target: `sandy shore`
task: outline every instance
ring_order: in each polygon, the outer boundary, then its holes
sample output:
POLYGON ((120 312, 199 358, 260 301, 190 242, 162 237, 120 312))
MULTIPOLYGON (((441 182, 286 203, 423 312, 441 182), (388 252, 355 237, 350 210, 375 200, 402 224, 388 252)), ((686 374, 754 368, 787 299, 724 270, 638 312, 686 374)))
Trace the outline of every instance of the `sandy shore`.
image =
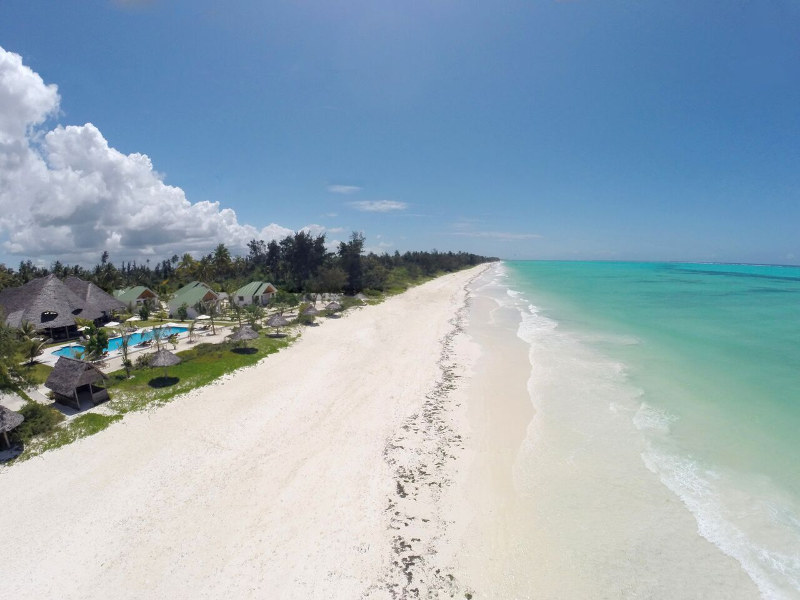
POLYGON ((633 417, 622 409, 578 401, 592 393, 577 376, 564 378, 557 352, 539 347, 533 378, 529 345, 516 336, 521 317, 493 267, 481 267, 440 278, 386 301, 310 327, 292 347, 150 412, 130 414, 99 434, 0 471, 1 580, 7 596, 14 598, 257 598, 304 599, 497 598, 757 598, 757 589, 737 563, 699 535, 692 515, 642 463, 639 445, 626 442, 633 417), (532 402, 532 381, 541 400, 532 402))
POLYGON ((459 501, 459 468, 464 451, 459 428, 466 425, 466 406, 459 401, 458 377, 467 374, 475 349, 459 333, 459 318, 464 318, 465 286, 481 268, 442 277, 377 306, 365 308, 307 330, 293 347, 151 412, 132 414, 99 434, 0 472, 3 591, 13 598, 387 598, 434 594, 463 596, 469 591, 450 568, 464 525, 449 509, 459 501))

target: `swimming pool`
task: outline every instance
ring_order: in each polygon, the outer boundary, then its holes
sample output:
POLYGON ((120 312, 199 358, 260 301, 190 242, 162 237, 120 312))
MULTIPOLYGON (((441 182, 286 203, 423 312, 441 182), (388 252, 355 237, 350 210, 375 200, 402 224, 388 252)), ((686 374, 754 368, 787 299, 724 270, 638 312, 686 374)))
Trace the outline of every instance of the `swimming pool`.
POLYGON ((51 353, 58 356, 65 356, 71 358, 80 358, 84 351, 85 347, 81 345, 70 345, 59 348, 51 353))
MULTIPOLYGON (((72 358, 79 358, 86 348, 82 345, 75 344, 63 347, 53 351, 52 354, 59 356, 66 356, 72 358)), ((145 331, 138 331, 126 337, 129 337, 128 345, 130 349, 144 341, 152 340, 155 334, 153 330, 149 329, 145 331)), ((170 336, 188 331, 188 327, 166 326, 155 329, 162 340, 166 340, 170 336)), ((118 350, 122 344, 122 337, 115 337, 110 339, 106 347, 106 351, 111 351, 118 350)))
MULTIPOLYGON (((130 348, 144 341, 152 340, 155 336, 153 329, 141 332, 136 332, 127 336, 129 338, 128 345, 130 348)), ((164 326, 156 329, 156 331, 162 340, 166 340, 170 336, 188 331, 187 327, 164 326)), ((122 337, 110 338, 106 350, 109 351, 118 350, 122 344, 122 337)))

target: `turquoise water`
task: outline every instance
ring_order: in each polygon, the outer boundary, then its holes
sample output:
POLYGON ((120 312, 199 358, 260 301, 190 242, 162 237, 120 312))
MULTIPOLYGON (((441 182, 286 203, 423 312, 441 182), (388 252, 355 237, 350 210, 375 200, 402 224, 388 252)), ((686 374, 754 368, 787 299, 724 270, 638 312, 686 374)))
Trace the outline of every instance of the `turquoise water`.
MULTIPOLYGON (((155 334, 153 330, 149 330, 142 332, 136 332, 128 336, 129 340, 129 346, 132 347, 144 341, 152 340, 155 334)), ((188 328, 184 327, 165 326, 156 329, 161 339, 165 339, 174 334, 178 334, 188 331, 188 328)), ((108 351, 118 350, 122 344, 122 337, 116 337, 110 339, 106 349, 108 351)))
POLYGON ((71 358, 78 358, 85 352, 85 347, 81 345, 72 345, 68 346, 65 346, 56 350, 51 353, 58 356, 65 356, 71 358))
MULTIPOLYGON (((544 344, 553 331, 570 336, 582 346, 618 366, 628 393, 599 379, 597 372, 586 376, 586 397, 601 398, 614 408, 615 394, 637 399, 633 421, 644 442, 641 459, 695 516, 699 533, 735 559, 757 585, 764 598, 800 598, 800 267, 704 264, 556 262, 508 262, 508 286, 530 304, 520 335, 534 346, 544 344)), ((564 371, 559 377, 583 377, 584 371, 564 371)), ((549 397, 532 400, 558 402, 557 394, 551 391, 549 397)))
MULTIPOLYGON (((65 346, 51 353, 56 355, 76 358, 80 357, 84 351, 84 346, 80 345, 72 345, 70 346, 65 346)), ((152 340, 155 334, 152 329, 146 331, 136 332, 128 336, 130 348, 144 341, 152 340)), ((165 339, 174 334, 179 334, 189 330, 185 327, 165 326, 156 329, 162 339, 165 339)), ((118 350, 122 344, 122 337, 113 337, 109 341, 105 351, 111 351, 118 350)))

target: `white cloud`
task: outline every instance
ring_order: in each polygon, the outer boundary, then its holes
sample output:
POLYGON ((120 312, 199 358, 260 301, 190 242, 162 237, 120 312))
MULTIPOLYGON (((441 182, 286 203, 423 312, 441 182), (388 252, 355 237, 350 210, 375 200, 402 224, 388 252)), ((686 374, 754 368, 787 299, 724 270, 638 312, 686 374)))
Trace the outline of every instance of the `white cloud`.
POLYGON ((358 210, 368 212, 383 212, 400 211, 404 210, 408 207, 408 203, 389 200, 380 200, 378 201, 360 201, 350 202, 349 205, 358 210))
POLYGON ((349 195, 355 193, 359 192, 362 188, 358 186, 348 185, 335 184, 327 186, 327 191, 337 194, 349 195))
MULTIPOLYGON (((210 201, 190 202, 181 188, 165 184, 146 154, 135 153, 126 155, 111 147, 100 131, 90 123, 80 126, 59 126, 46 132, 39 128, 47 119, 58 113, 60 99, 55 85, 46 85, 40 76, 22 63, 21 57, 0 47, 0 238, 6 251, 28 257, 59 257, 62 261, 79 262, 95 261, 101 250, 108 249, 115 258, 128 259, 140 256, 164 256, 184 252, 207 252, 221 241, 234 252, 246 253, 246 243, 252 239, 280 239, 291 233, 291 229, 272 223, 261 229, 239 222, 235 211, 210 201)), ((309 225, 307 229, 325 231, 323 226, 309 225)))
POLYGON ((38 74, 22 64, 21 56, 6 51, 0 46, 0 149, 24 140, 29 127, 38 125, 57 112, 59 104, 59 97, 56 85, 46 85, 38 74))

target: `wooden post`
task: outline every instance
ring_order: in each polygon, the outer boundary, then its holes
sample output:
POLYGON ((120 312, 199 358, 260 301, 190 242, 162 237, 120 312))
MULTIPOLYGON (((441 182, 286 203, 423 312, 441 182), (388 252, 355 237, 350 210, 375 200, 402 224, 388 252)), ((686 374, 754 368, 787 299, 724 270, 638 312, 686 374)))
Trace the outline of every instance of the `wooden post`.
POLYGON ((77 390, 77 388, 76 387, 73 391, 76 407, 77 410, 80 410, 80 404, 78 395, 77 390))
POLYGON ((10 448, 10 442, 6 432, 4 430, 3 434, 3 438, 5 443, 5 447, 8 448, 10 448))

